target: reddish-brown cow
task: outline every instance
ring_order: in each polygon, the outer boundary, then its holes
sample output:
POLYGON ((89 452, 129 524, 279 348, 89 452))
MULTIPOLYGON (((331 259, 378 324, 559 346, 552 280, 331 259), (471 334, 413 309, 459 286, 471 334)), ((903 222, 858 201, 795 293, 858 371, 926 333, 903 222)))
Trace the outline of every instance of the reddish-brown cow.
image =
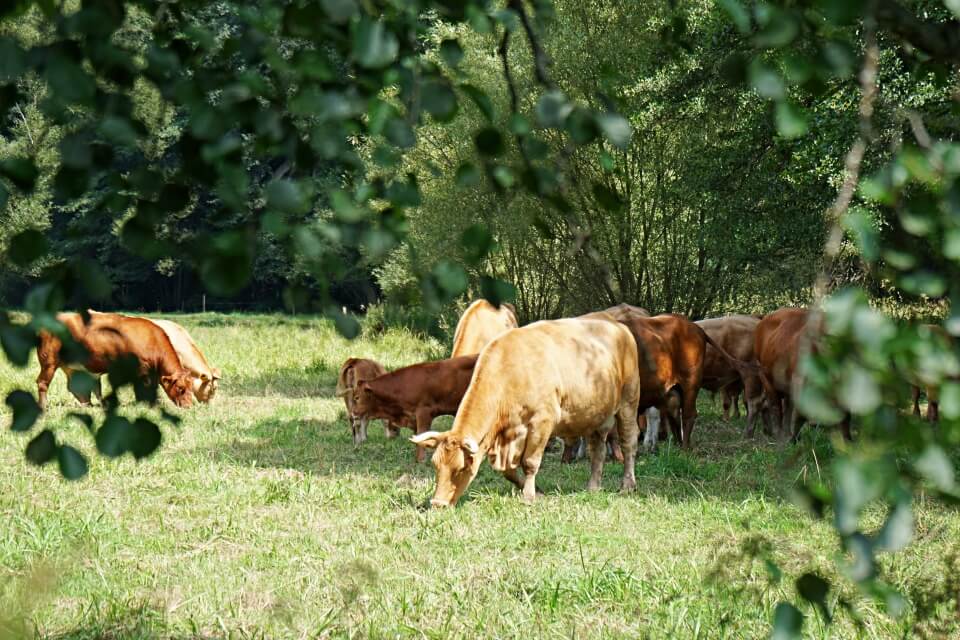
MULTIPOLYGON (((684 447, 691 446, 691 435, 697 414, 696 401, 703 377, 706 347, 710 343, 737 371, 750 372, 750 364, 735 359, 716 343, 698 326, 681 315, 665 314, 648 318, 634 317, 622 322, 629 328, 637 343, 641 386, 639 409, 640 413, 655 407, 667 420, 676 440, 684 447)), ((649 412, 644 447, 649 450, 655 448, 659 426, 656 412, 649 412)))
MULTIPOLYGON (((353 411, 355 415, 383 419, 403 426, 416 425, 416 433, 421 434, 428 430, 434 418, 441 415, 455 415, 470 382, 478 356, 470 355, 408 366, 367 381, 359 382, 354 391, 353 411)), ((423 461, 425 450, 418 446, 416 453, 416 462, 423 461)))
MULTIPOLYGON (((169 339, 162 329, 149 320, 110 314, 93 314, 85 324, 83 317, 76 313, 61 313, 56 317, 70 332, 74 340, 85 349, 87 356, 83 362, 68 362, 61 359, 62 341, 52 334, 42 330, 37 351, 40 368, 37 382, 40 407, 45 407, 49 385, 57 370, 62 368, 69 379, 75 371, 85 371, 95 376, 106 373, 111 364, 121 358, 133 356, 139 364, 139 374, 147 386, 155 386, 158 382, 168 396, 179 407, 191 406, 192 378, 190 372, 183 368, 169 339)), ((91 398, 74 394, 81 403, 88 404, 91 398)), ((99 395, 99 385, 95 392, 99 395)))
MULTIPOLYGON (((783 308, 765 316, 758 324, 755 333, 755 354, 759 364, 764 391, 766 409, 764 419, 769 422, 771 414, 775 418, 773 427, 783 432, 785 426, 792 432, 791 440, 796 441, 805 418, 797 411, 793 396, 797 382, 796 375, 801 349, 812 348, 803 343, 811 338, 808 330, 809 310, 804 308, 783 308), (785 419, 790 422, 784 424, 785 419)), ((844 438, 851 439, 849 415, 840 424, 844 438)))

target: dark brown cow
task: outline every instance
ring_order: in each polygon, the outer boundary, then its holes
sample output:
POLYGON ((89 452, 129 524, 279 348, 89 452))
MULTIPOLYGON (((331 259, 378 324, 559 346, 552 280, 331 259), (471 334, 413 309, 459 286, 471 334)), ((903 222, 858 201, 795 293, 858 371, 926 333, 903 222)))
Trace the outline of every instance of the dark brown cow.
MULTIPOLYGON (((355 445, 358 446, 367 439, 367 424, 369 420, 368 416, 355 414, 353 407, 353 399, 356 386, 361 382, 373 379, 387 373, 386 369, 379 363, 373 360, 351 357, 346 360, 340 368, 335 394, 344 399, 355 445)), ((396 427, 387 421, 385 424, 386 434, 388 438, 396 437, 398 431, 396 427)))
POLYGON ((666 314, 647 318, 635 317, 623 322, 629 328, 637 343, 641 385, 639 412, 647 411, 647 427, 643 446, 650 451, 655 447, 659 428, 659 415, 646 410, 654 408, 666 418, 675 438, 682 447, 691 447, 691 435, 697 415, 696 400, 702 383, 706 348, 709 343, 725 358, 735 370, 746 372, 753 370, 749 364, 735 359, 716 343, 697 325, 680 315, 666 314))
MULTIPOLYGON (((747 410, 747 432, 752 433, 755 419, 763 400, 763 387, 758 372, 738 372, 724 356, 714 346, 708 345, 704 359, 704 369, 701 387, 713 392, 720 391, 723 395, 723 419, 728 421, 731 398, 738 418, 737 398, 740 392, 744 391, 744 399, 747 410)), ((700 320, 696 322, 715 343, 719 345, 730 355, 743 362, 748 363, 755 361, 754 333, 759 319, 753 316, 743 315, 729 315, 724 317, 700 320)))
MULTIPOLYGON (((358 384, 354 392, 353 412, 357 415, 383 419, 395 424, 406 426, 416 425, 416 435, 428 430, 434 418, 441 415, 455 415, 470 382, 478 356, 471 355, 437 361, 415 364, 358 384)), ((416 453, 416 462, 423 461, 425 450, 418 446, 416 453)))
MULTIPOLYGON (((801 349, 811 348, 803 344, 811 338, 808 326, 810 314, 807 308, 783 308, 765 316, 758 324, 755 333, 755 353, 760 368, 765 398, 765 420, 769 420, 772 414, 775 428, 783 431, 786 426, 792 433, 791 440, 796 441, 805 418, 797 411, 793 396, 797 370, 801 349)), ((845 416, 840 426, 844 437, 851 440, 849 416, 845 416)))
MULTIPOLYGON (((147 386, 155 386, 158 382, 170 399, 179 407, 191 406, 192 378, 190 372, 183 368, 175 350, 163 329, 146 319, 99 313, 90 316, 87 323, 78 313, 60 313, 56 319, 66 326, 75 341, 85 349, 87 356, 82 362, 68 362, 61 359, 62 341, 47 331, 41 331, 37 354, 40 365, 40 372, 37 379, 39 404, 44 409, 50 382, 58 369, 63 369, 68 379, 77 371, 85 371, 95 376, 105 374, 112 363, 124 357, 134 356, 139 364, 139 374, 147 386)), ((90 398, 74 394, 82 404, 89 404, 90 398)), ((99 385, 95 392, 99 395, 99 385)))

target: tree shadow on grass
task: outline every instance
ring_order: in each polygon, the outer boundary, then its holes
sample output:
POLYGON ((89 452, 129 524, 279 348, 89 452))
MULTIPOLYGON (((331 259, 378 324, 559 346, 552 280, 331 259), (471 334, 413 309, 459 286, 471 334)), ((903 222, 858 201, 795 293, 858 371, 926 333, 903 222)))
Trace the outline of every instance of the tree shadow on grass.
MULTIPOLYGON (((776 502, 785 502, 796 477, 804 473, 814 473, 812 446, 822 465, 830 453, 826 435, 816 435, 803 444, 785 447, 763 439, 745 440, 740 422, 722 423, 708 418, 699 423, 699 437, 692 451, 681 451, 669 443, 662 443, 656 454, 638 454, 636 466, 637 497, 654 496, 677 502, 695 500, 741 501, 754 497, 776 502)), ((368 441, 355 448, 345 419, 326 421, 302 419, 267 419, 254 424, 237 438, 214 452, 215 459, 242 467, 292 469, 318 477, 354 476, 374 478, 389 485, 414 479, 420 487, 425 479, 432 487, 434 472, 429 455, 423 463, 414 463, 414 446, 406 440, 413 432, 403 429, 399 438, 387 440, 380 422, 370 423, 368 441)), ((561 464, 559 447, 547 451, 537 479, 538 488, 547 495, 585 494, 590 464, 583 460, 573 464, 561 464)), ((516 490, 484 461, 479 474, 464 497, 469 502, 471 495, 515 495, 516 490)), ((603 492, 617 494, 623 471, 622 464, 608 461, 604 466, 603 492)), ((452 418, 440 417, 434 422, 433 429, 449 429, 452 418)))
POLYGON ((36 638, 44 640, 197 640, 216 637, 211 634, 178 632, 170 628, 165 612, 153 606, 141 605, 118 610, 112 608, 106 612, 100 611, 88 616, 87 620, 76 628, 56 633, 31 633, 25 637, 36 638))
POLYGON ((289 367, 275 368, 250 376, 242 376, 222 381, 222 388, 231 395, 259 397, 280 396, 291 398, 333 397, 339 372, 339 368, 323 360, 318 360, 305 367, 289 367))

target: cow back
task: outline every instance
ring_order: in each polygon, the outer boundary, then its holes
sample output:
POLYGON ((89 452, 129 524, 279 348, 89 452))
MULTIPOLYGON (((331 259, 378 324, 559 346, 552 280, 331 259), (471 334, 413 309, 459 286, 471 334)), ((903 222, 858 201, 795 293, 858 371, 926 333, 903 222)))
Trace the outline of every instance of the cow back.
POLYGON ((502 303, 498 309, 485 299, 480 299, 473 302, 462 315, 455 330, 454 341, 451 357, 456 357, 477 354, 491 341, 503 332, 518 326, 514 307, 506 303, 502 303))

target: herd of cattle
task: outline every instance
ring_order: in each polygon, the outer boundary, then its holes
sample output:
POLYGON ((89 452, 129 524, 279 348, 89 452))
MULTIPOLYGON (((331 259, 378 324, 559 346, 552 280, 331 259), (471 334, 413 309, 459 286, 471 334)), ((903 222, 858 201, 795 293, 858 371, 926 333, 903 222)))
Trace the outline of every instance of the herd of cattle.
MULTIPOLYGON (((634 465, 641 427, 645 428, 644 447, 650 451, 669 430, 681 447, 690 447, 700 388, 722 393, 725 420, 731 411, 738 416, 740 395, 746 408, 747 436, 752 436, 758 418, 762 418, 765 432, 796 436, 803 422, 792 401, 795 370, 811 317, 807 309, 785 308, 763 316, 734 315, 694 322, 675 314, 651 316, 644 309, 625 304, 573 318, 539 321, 519 328, 513 307, 477 300, 467 308, 457 325, 451 358, 407 366, 390 372, 373 360, 349 358, 340 370, 335 394, 344 399, 356 446, 366 439, 369 420, 382 419, 391 438, 403 427, 413 429, 418 463, 432 447, 437 483, 432 505, 453 506, 474 478, 484 457, 531 501, 536 497, 535 478, 551 437, 565 441, 564 461, 571 461, 585 441, 592 466, 588 489, 598 489, 608 445, 624 466, 622 490, 635 488, 634 465), (429 431, 434 417, 454 414, 453 428, 445 432, 429 431)), ((221 372, 210 366, 188 332, 174 322, 90 311, 57 315, 81 351, 71 351, 54 333, 42 332, 37 352, 41 370, 37 379, 39 402, 44 407, 50 382, 58 369, 65 370, 70 390, 85 405, 91 397, 75 390, 68 380, 78 370, 101 376, 121 357, 135 357, 143 383, 160 387, 179 408, 210 400, 216 392, 221 372)), ((851 438, 847 419, 840 425, 845 437, 851 438)), ((931 394, 930 411, 936 412, 935 398, 931 394)), ((100 398, 99 381, 93 391, 100 398)))

